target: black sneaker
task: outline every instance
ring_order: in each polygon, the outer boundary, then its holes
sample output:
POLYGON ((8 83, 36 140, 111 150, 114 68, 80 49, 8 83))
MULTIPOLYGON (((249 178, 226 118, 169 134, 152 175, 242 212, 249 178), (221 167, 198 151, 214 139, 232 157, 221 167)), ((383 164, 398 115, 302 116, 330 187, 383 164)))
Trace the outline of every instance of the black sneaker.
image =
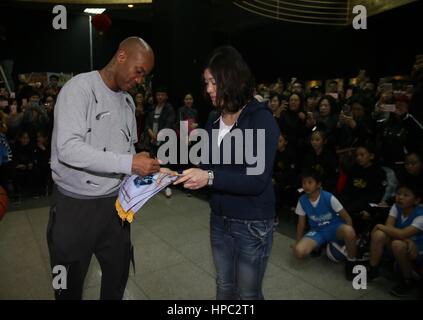
POLYGON ((354 266, 356 265, 356 261, 352 261, 346 260, 345 265, 345 274, 346 278, 348 281, 352 281, 356 275, 353 272, 354 266))
POLYGON ((379 267, 372 266, 368 266, 370 267, 367 270, 367 281, 369 282, 379 277, 379 267))
POLYGON ((322 246, 319 246, 321 247, 315 249, 311 251, 310 256, 312 258, 317 258, 321 256, 322 252, 322 246))
POLYGON ((415 286, 413 281, 411 280, 403 280, 401 281, 393 287, 391 288, 390 292, 391 294, 396 296, 405 298, 409 297, 413 294, 415 286))

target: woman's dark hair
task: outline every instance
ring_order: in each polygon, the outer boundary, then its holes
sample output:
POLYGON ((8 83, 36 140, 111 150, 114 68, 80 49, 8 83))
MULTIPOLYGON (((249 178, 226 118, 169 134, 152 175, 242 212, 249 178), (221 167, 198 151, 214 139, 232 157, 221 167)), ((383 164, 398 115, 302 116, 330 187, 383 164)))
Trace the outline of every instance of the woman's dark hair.
POLYGON ((205 66, 204 71, 208 68, 216 83, 216 107, 221 110, 225 109, 227 112, 237 112, 248 102, 253 98, 255 82, 250 69, 239 52, 233 46, 223 46, 218 48, 212 53, 205 66))
POLYGON ((269 100, 270 102, 273 98, 277 97, 280 103, 281 103, 281 97, 277 92, 271 91, 269 94, 269 100))
POLYGON ((57 96, 52 94, 47 94, 49 95, 44 95, 42 99, 41 98, 42 102, 42 103, 46 103, 47 102, 47 98, 50 97, 52 97, 54 101, 55 102, 56 102, 57 96))
MULTIPOLYGON (((300 105, 298 111, 296 112, 302 112, 304 109, 304 95, 294 92, 290 94, 288 98, 288 105, 289 103, 290 98, 294 95, 298 96, 300 101, 300 105)), ((289 110, 289 107, 288 108, 289 110)))
POLYGON ((48 138, 49 136, 48 132, 45 130, 41 129, 36 131, 37 135, 39 135, 45 138, 48 138))
POLYGON ((331 96, 330 95, 326 95, 322 97, 321 98, 317 105, 318 111, 320 111, 320 106, 323 100, 327 100, 329 102, 330 108, 330 115, 337 113, 338 113, 338 108, 336 100, 331 96))

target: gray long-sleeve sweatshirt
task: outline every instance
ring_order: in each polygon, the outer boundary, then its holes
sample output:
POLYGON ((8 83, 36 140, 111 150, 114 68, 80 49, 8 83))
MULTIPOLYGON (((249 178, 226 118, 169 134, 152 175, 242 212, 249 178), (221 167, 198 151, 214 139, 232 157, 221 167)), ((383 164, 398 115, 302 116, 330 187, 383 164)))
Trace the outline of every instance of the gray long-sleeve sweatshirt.
POLYGON ((98 71, 80 74, 71 79, 60 91, 55 108, 53 136, 52 135, 51 159, 52 177, 61 192, 75 198, 86 198, 111 196, 117 194, 124 174, 131 174, 132 156, 135 152, 134 145, 137 141, 136 129, 135 110, 133 99, 128 93, 121 91, 115 92, 106 86, 98 71))

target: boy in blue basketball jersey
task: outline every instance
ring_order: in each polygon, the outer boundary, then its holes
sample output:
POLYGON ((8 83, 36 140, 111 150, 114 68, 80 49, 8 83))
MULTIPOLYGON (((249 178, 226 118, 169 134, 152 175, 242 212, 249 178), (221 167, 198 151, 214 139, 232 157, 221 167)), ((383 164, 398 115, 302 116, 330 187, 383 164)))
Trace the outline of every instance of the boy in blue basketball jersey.
POLYGON ((340 240, 344 240, 346 245, 347 253, 347 257, 345 269, 347 279, 351 281, 354 277, 353 270, 356 262, 356 235, 352 225, 352 219, 334 195, 321 189, 321 178, 317 172, 305 172, 302 176, 302 186, 305 193, 300 197, 295 211, 299 216, 297 227, 297 241, 293 248, 294 254, 297 258, 305 258, 315 249, 329 242, 340 240), (310 230, 305 234, 307 220, 309 225, 310 230))
POLYGON ((385 224, 377 224, 373 230, 371 236, 370 265, 367 280, 371 281, 379 275, 378 267, 385 247, 388 247, 392 252, 401 272, 400 281, 390 290, 391 294, 402 297, 408 297, 414 290, 415 284, 412 279, 413 267, 423 263, 423 207, 420 206, 421 200, 421 190, 415 185, 408 182, 404 182, 398 187, 395 198, 395 204, 391 207, 390 212, 385 224))

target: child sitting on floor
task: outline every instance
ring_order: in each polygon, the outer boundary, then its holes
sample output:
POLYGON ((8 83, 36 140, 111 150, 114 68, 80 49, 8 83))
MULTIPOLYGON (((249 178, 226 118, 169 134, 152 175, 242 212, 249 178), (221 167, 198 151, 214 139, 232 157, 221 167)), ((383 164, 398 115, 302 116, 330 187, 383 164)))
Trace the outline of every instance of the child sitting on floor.
POLYGON ((297 227, 297 241, 294 247, 294 255, 298 258, 305 258, 315 249, 329 242, 340 240, 344 240, 347 248, 347 258, 345 268, 346 278, 351 281, 354 278, 353 269, 356 263, 356 235, 352 225, 352 221, 350 216, 340 203, 332 194, 321 189, 322 180, 318 173, 313 171, 302 174, 302 186, 305 192, 300 198, 297 205, 296 212, 299 216, 297 227), (310 230, 305 234, 307 216, 310 230))
POLYGON ((368 274, 368 282, 379 276, 379 266, 384 250, 386 246, 391 250, 401 272, 399 283, 392 288, 390 292, 394 295, 402 297, 407 297, 414 289, 415 284, 412 279, 413 263, 420 264, 423 262, 423 207, 419 206, 421 199, 420 191, 414 184, 404 182, 397 190, 395 203, 392 207, 385 224, 377 224, 374 228, 371 235, 370 258, 370 264, 368 274))

